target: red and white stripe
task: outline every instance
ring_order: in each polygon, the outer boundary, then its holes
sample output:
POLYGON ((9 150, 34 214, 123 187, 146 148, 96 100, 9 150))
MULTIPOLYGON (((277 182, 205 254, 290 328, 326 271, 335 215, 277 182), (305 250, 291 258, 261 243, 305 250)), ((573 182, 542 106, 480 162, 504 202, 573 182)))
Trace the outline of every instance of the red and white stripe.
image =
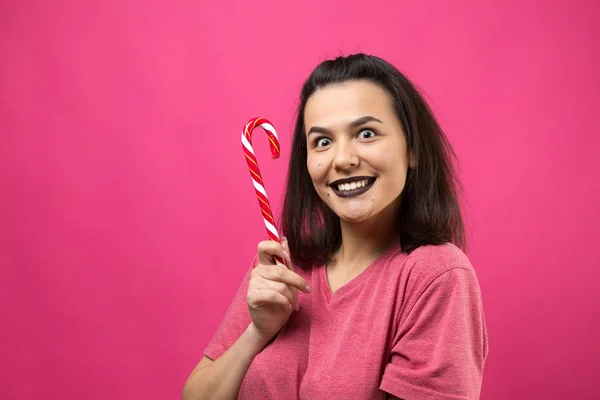
MULTIPOLYGON (((255 154, 252 145, 251 135, 253 130, 257 127, 264 129, 268 136, 270 144, 271 155, 274 160, 280 156, 280 149, 279 142, 276 131, 270 122, 264 118, 257 117, 252 119, 247 122, 243 130, 241 137, 244 152, 247 162, 252 180, 269 238, 275 242, 280 243, 280 239, 273 216, 255 154)), ((278 263, 285 266, 284 261, 276 256, 278 263)))

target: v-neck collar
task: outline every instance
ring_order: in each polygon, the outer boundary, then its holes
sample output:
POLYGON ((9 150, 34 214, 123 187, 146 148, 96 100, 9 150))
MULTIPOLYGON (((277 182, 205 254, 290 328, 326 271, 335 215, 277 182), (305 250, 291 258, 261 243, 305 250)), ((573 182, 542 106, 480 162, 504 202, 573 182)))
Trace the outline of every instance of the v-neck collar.
POLYGON ((358 287, 362 286, 363 282, 368 279, 371 275, 377 271, 379 265, 381 265, 383 260, 386 258, 393 252, 400 248, 399 244, 395 243, 379 256, 368 266, 356 276, 345 284, 340 287, 333 293, 328 281, 326 265, 321 265, 317 270, 318 275, 320 291, 326 305, 332 305, 344 297, 358 287))

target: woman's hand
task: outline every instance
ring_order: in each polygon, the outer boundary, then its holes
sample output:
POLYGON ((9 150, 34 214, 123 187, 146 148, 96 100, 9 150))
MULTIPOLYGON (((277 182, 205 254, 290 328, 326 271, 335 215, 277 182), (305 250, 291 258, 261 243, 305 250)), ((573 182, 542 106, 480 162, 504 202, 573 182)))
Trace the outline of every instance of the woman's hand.
POLYGON ((311 290, 306 281, 293 271, 286 239, 284 237, 281 244, 273 241, 261 241, 258 246, 258 264, 251 272, 247 296, 247 301, 254 327, 259 335, 267 342, 271 340, 287 322, 294 310, 298 310, 298 289, 309 294, 311 290), (285 260, 287 268, 276 264, 275 255, 285 260))

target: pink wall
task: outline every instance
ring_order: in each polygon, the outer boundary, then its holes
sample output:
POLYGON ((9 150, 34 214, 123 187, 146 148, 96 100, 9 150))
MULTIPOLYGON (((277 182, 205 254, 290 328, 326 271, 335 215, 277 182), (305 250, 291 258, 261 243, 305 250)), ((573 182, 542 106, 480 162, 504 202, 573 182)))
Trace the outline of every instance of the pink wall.
POLYGON ((497 1, 494 7, 479 1, 371 1, 351 7, 347 1, 216 1, 76 1, 3 1, 0 10, 0 399, 178 399, 184 381, 216 328, 259 242, 265 235, 239 142, 240 129, 248 118, 258 115, 270 118, 279 131, 285 155, 278 162, 269 160, 266 139, 261 132, 254 141, 275 211, 279 213, 295 106, 301 82, 320 60, 343 53, 362 51, 378 54, 396 63, 426 91, 462 162, 462 174, 469 197, 470 255, 480 278, 491 342, 481 399, 593 399, 600 390, 598 372, 600 195, 598 184, 600 139, 595 115, 600 104, 598 4, 591 1, 497 1))

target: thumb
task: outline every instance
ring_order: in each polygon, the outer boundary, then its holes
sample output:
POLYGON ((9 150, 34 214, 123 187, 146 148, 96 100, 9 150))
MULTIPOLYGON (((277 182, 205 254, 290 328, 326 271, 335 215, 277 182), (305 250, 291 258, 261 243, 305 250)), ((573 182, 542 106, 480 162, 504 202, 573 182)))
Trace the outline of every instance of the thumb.
POLYGON ((285 259, 286 267, 292 271, 294 271, 293 265, 291 261, 291 255, 290 253, 288 241, 286 237, 282 237, 281 241, 281 245, 282 243, 284 249, 288 255, 289 257, 285 259))

